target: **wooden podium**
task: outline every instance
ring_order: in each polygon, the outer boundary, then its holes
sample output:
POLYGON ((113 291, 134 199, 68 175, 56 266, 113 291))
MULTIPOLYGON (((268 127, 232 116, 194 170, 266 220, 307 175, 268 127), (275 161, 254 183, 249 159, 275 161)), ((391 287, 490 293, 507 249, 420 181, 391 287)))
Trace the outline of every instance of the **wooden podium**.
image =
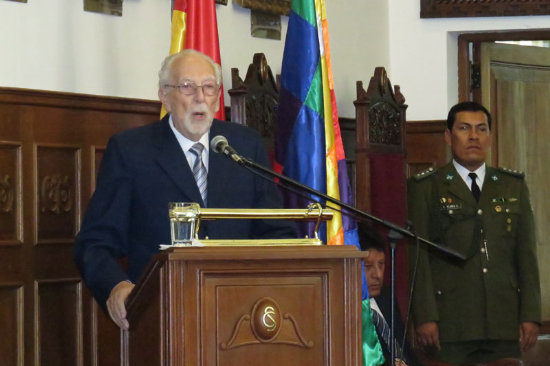
POLYGON ((199 247, 171 248, 157 255, 132 293, 128 303, 129 331, 123 332, 122 363, 126 365, 219 366, 283 365, 288 366, 361 366, 361 261, 365 255, 353 246, 323 246, 215 247, 199 247))

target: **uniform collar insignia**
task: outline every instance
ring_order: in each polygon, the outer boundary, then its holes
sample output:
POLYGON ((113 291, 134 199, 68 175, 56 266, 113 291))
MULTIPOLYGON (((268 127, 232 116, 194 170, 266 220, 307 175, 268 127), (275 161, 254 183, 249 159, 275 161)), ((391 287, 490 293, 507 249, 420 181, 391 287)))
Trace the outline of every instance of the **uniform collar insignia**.
POLYGON ((499 178, 496 174, 492 174, 490 177, 491 180, 495 182, 496 182, 500 179, 499 178))
POLYGON ((452 173, 447 173, 445 179, 447 179, 445 180, 449 182, 453 181, 454 178, 454 174, 452 173))

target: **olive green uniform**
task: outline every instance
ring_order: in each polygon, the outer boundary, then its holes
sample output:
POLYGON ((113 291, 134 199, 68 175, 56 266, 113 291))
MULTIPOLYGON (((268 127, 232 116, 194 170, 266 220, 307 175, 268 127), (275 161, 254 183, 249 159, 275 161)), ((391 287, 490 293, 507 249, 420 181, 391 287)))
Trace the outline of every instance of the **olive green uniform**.
MULTIPOLYGON (((540 288, 534 229, 534 220, 527 187, 522 173, 487 167, 479 202, 474 199, 472 193, 451 163, 439 169, 422 173, 408 180, 409 218, 417 235, 452 249, 468 257, 465 261, 451 257, 423 244, 420 245, 412 309, 415 326, 432 321, 438 322, 440 342, 457 342, 477 340, 519 340, 519 323, 528 321, 540 322, 541 314, 540 288)), ((416 246, 410 250, 411 267, 412 272, 416 258, 416 246)))

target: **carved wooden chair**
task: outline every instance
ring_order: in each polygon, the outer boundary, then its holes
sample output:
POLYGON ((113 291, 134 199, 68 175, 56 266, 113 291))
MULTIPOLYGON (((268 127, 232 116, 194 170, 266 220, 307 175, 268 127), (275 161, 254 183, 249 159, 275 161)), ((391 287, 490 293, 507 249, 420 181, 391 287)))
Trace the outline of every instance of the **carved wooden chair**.
MULTIPOLYGON (((362 81, 357 81, 357 98, 354 102, 356 110, 355 159, 355 180, 354 184, 357 208, 399 225, 405 226, 406 220, 406 181, 405 168, 406 164, 405 131, 406 113, 407 105, 398 85, 393 88, 384 67, 377 67, 365 91, 362 81)), ((401 313, 405 315, 407 299, 408 284, 406 240, 400 240, 396 252, 396 294, 400 307, 401 313)), ((390 259, 388 251, 387 256, 386 284, 389 285, 389 265, 390 259)), ((383 235, 388 231, 384 228, 380 228, 383 235)))
POLYGON ((357 207, 363 210, 370 211, 376 208, 382 193, 389 194, 392 199, 396 199, 391 192, 397 188, 404 188, 405 130, 406 113, 407 105, 398 85, 393 91, 391 83, 383 67, 377 67, 369 83, 367 90, 364 90, 362 81, 357 81, 357 98, 354 102, 356 110, 355 182, 356 200, 357 207), (403 180, 403 186, 397 182, 380 182, 388 178, 403 180), (388 185, 392 188, 387 190, 388 185))
POLYGON ((274 148, 276 113, 279 95, 279 89, 271 70, 263 53, 256 53, 253 57, 253 62, 249 65, 244 82, 239 75, 238 68, 232 68, 232 88, 228 91, 231 101, 231 122, 238 123, 254 129, 259 132, 262 136, 268 152, 272 152, 274 148))

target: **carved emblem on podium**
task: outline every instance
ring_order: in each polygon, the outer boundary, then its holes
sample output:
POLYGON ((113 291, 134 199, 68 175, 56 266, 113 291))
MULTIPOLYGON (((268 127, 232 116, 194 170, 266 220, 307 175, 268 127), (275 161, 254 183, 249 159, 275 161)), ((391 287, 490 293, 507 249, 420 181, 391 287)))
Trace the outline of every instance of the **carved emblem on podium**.
POLYGON ((286 344, 306 348, 310 348, 314 345, 312 341, 306 341, 300 331, 298 322, 295 317, 288 313, 282 314, 279 306, 276 301, 268 297, 258 299, 252 308, 251 313, 242 315, 234 326, 232 335, 228 341, 224 342, 220 345, 222 350, 227 350, 238 347, 247 345, 271 343, 274 344, 286 344))

